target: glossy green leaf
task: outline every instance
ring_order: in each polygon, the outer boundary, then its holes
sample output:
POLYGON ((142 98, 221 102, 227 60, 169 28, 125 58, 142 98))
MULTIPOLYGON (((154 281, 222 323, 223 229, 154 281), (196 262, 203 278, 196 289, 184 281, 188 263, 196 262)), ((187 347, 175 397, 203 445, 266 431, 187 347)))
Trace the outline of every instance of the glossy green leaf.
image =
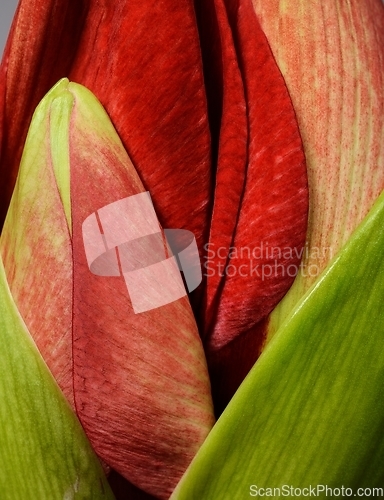
POLYGON ((9 290, 2 262, 0 258, 0 468, 0 496, 2 500, 14 500, 37 499, 41 500, 104 499, 114 499, 99 462, 90 445, 79 422, 59 389, 39 353, 15 305, 9 290))
MULTIPOLYGON (((214 428, 173 494, 172 499, 236 499, 254 497, 259 488, 281 488, 285 485, 297 488, 321 485, 331 488, 351 487, 354 493, 361 487, 382 487, 384 483, 384 261, 384 192, 366 218, 324 273, 308 292, 276 334, 214 428)), ((278 498, 278 492, 271 491, 273 497, 278 498)))

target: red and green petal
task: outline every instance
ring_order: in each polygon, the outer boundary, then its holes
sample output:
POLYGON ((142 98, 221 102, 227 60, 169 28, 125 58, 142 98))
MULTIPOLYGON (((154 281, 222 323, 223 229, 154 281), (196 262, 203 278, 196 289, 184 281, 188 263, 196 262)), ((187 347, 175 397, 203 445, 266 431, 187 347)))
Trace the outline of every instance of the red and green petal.
POLYGON ((208 374, 203 349, 191 308, 186 297, 165 306, 138 314, 134 313, 123 277, 97 276, 91 273, 86 259, 82 231, 83 222, 91 214, 110 203, 146 191, 106 113, 93 95, 81 86, 62 80, 46 97, 37 110, 25 151, 19 178, 2 236, 2 249, 11 290, 21 312, 55 376, 63 358, 72 380, 74 407, 95 450, 103 460, 141 488, 161 498, 167 498, 180 478, 213 424, 213 415, 208 374))
POLYGON ((268 335, 272 336, 303 294, 317 278, 329 262, 339 251, 369 210, 384 186, 384 4, 379 0, 363 0, 359 2, 334 0, 325 2, 314 0, 298 2, 273 0, 267 3, 259 0, 253 0, 254 8, 287 84, 298 118, 307 160, 311 202, 309 215, 308 244, 303 255, 303 269, 289 293, 272 314, 268 335))

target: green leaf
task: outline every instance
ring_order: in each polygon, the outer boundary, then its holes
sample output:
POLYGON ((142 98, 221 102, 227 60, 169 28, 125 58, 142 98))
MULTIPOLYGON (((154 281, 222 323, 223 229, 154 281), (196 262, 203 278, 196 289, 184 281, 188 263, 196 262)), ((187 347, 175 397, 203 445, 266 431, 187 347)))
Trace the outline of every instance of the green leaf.
POLYGON ((384 192, 379 198, 367 217, 323 274, 308 292, 276 334, 214 428, 173 494, 172 499, 237 499, 253 496, 249 486, 275 488, 289 485, 302 488, 311 485, 326 485, 330 487, 382 487, 384 483, 384 272, 384 192))
POLYGON ((0 461, 0 495, 2 500, 35 499, 43 500, 102 499, 114 499, 99 462, 90 445, 79 422, 58 387, 40 355, 15 305, 9 290, 2 262, 0 258, 0 461))

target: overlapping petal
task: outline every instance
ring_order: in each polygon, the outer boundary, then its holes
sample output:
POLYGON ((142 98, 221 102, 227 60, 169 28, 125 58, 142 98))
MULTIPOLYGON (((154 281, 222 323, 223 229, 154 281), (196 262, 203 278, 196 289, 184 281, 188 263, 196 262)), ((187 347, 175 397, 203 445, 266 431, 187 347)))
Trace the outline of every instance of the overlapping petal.
POLYGON ((135 315, 123 278, 93 275, 89 270, 84 249, 82 224, 88 216, 108 204, 145 191, 138 176, 105 112, 93 95, 81 86, 62 80, 47 96, 37 110, 28 139, 16 188, 2 234, 1 247, 11 291, 22 314, 49 366, 74 406, 95 450, 106 462, 143 489, 161 498, 168 497, 213 424, 213 416, 209 381, 203 349, 191 309, 186 297, 157 309, 135 315))
POLYGON ((305 241, 308 201, 306 169, 300 134, 292 104, 286 86, 255 15, 251 3, 247 1, 216 2, 198 2, 198 17, 205 57, 205 69, 209 101, 213 146, 217 148, 217 162, 212 217, 204 264, 207 282, 203 330, 214 387, 222 407, 226 404, 259 355, 268 315, 289 288, 299 268, 300 257, 305 241), (221 96, 215 98, 215 89, 221 89, 221 96))
POLYGON ((26 133, 34 109, 43 96, 60 77, 67 77, 86 86, 97 96, 107 111, 146 188, 150 189, 161 223, 166 226, 189 229, 196 235, 198 246, 202 246, 204 233, 207 229, 210 180, 210 140, 199 42, 193 6, 191 0, 155 2, 105 0, 101 2, 93 0, 76 2, 64 1, 21 0, 14 22, 7 49, 2 65, 0 86, 5 106, 2 116, 3 128, 1 163, 2 214, 4 218, 14 184, 26 133))
MULTIPOLYGON (((85 96, 72 85, 50 108, 51 123, 70 129, 70 155, 67 159, 59 142, 53 148, 63 161, 77 166, 70 181, 55 168, 58 157, 36 156, 36 180, 18 186, 8 225, 3 235, 2 250, 16 295, 59 382, 73 404, 100 455, 140 486, 162 498, 168 495, 213 421, 205 363, 189 304, 183 299, 160 310, 146 312, 137 321, 122 282, 89 274, 82 246, 81 223, 91 213, 121 197, 150 190, 163 225, 188 229, 195 234, 208 276, 192 301, 204 341, 219 410, 224 406, 258 356, 267 329, 271 336, 298 300, 360 222, 384 186, 383 7, 379 0, 306 2, 243 0, 204 0, 174 2, 94 0, 71 2, 21 0, 0 72, 1 141, 0 166, 3 214, 10 198, 30 117, 39 99, 60 76, 67 76, 90 87, 106 108, 136 169, 120 167, 128 162, 122 148, 118 153, 108 131, 101 141, 92 116, 76 105, 85 96), (311 208, 307 247, 303 250, 307 220, 307 181, 300 132, 308 161, 311 208), (290 287, 303 254, 305 260, 294 287, 268 319, 269 314, 290 287), (74 112, 67 116, 62 111, 66 99, 74 100, 74 112), (41 287, 37 282, 47 274, 56 277, 41 287), (179 429, 192 446, 178 440, 179 429), (141 434, 145 426, 151 431, 151 440, 141 434), (55 295, 57 301, 47 304, 46 295, 55 295), (42 192, 48 192, 45 203, 40 203, 42 192)), ((39 133, 45 136, 51 125, 45 123, 39 133)))
MULTIPOLYGON (((306 173, 299 132, 289 95, 251 6, 250 0, 237 1, 181 2, 96 1, 80 2, 77 6, 32 0, 21 0, 3 64, 3 94, 8 103, 22 89, 18 82, 18 74, 28 83, 11 129, 21 128, 20 143, 34 105, 51 83, 53 64, 55 77, 67 75, 91 89, 106 108, 146 188, 150 190, 161 222, 168 227, 186 228, 194 233, 202 256, 204 242, 216 254, 212 260, 206 252, 207 278, 191 300, 210 357, 232 342, 232 355, 227 353, 223 358, 244 368, 233 384, 234 389, 257 357, 263 337, 265 318, 288 289, 295 273, 305 236, 307 205, 306 173), (254 261, 251 256, 258 247, 290 247, 293 258, 260 256, 254 261), (235 341, 245 345, 240 350, 246 352, 247 362, 240 363, 235 341), (57 38, 53 29, 58 23, 63 36, 57 38), (65 33, 73 29, 75 36, 69 40, 65 33), (42 9, 40 16, 30 15, 34 10, 42 9), (16 61, 17 65, 7 65, 7 60, 16 61), (29 43, 25 44, 25 33, 29 34, 29 43), (234 257, 231 247, 240 252, 234 257), (260 270, 268 266, 268 275, 260 270), (29 50, 33 58, 26 57, 29 50)), ((0 160, 9 172, 5 186, 9 194, 18 165, 18 153, 8 140, 10 116, 8 112, 4 116, 3 142, 6 146, 0 160)))

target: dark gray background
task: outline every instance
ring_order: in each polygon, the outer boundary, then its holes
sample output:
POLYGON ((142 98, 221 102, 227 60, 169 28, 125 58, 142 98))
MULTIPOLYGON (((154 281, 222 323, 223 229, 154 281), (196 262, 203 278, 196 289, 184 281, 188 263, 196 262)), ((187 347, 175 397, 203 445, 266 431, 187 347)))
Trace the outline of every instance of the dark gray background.
POLYGON ((19 0, 0 0, 0 57, 2 56, 4 47, 8 34, 11 22, 19 0))

